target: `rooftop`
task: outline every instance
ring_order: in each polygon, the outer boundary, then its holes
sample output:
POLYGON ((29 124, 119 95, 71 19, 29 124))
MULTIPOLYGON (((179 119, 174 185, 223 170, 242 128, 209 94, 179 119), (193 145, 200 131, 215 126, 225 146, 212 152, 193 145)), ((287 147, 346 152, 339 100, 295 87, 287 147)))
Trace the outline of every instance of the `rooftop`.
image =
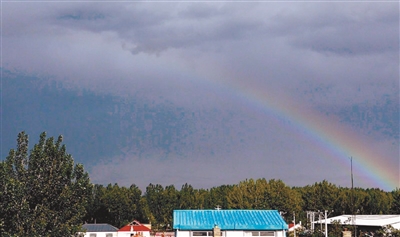
POLYGON ((277 230, 288 229, 287 225, 277 210, 174 210, 173 215, 173 228, 180 230, 211 230, 216 225, 222 230, 277 230))
MULTIPOLYGON (((391 225, 395 228, 400 229, 400 215, 355 215, 354 222, 357 226, 373 226, 382 227, 387 225, 391 225)), ((351 215, 343 215, 339 216, 333 217, 327 219, 327 223, 329 224, 333 222, 334 221, 339 221, 343 224, 353 224, 353 216, 351 215)), ((325 223, 325 220, 320 220, 322 221, 317 221, 313 223, 325 223)))
POLYGON ((109 224, 102 223, 104 224, 85 224, 81 227, 88 232, 115 232, 119 229, 109 224))

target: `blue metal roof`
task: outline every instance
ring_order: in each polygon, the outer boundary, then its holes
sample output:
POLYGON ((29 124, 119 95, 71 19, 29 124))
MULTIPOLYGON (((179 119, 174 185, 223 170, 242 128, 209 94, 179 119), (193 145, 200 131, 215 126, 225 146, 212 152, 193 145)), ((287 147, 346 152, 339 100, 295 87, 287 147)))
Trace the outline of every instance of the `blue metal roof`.
POLYGON ((288 226, 277 210, 173 210, 173 228, 180 230, 212 230, 216 224, 222 230, 287 230, 288 226))
POLYGON ((109 224, 85 224, 81 227, 87 232, 117 232, 118 230, 119 229, 109 224))

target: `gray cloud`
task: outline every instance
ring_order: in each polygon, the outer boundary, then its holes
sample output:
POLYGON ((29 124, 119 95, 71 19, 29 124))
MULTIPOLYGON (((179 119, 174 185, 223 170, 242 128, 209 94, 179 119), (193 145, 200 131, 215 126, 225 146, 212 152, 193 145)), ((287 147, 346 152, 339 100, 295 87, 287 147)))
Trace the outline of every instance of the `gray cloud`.
MULTIPOLYGON (((302 158, 295 164, 306 170, 310 168, 303 163, 319 164, 318 154, 313 157, 313 147, 301 138, 292 138, 293 130, 279 129, 274 120, 290 121, 257 111, 250 102, 246 102, 236 93, 249 89, 277 96, 275 101, 286 100, 316 111, 328 121, 342 121, 344 131, 349 125, 371 144, 379 140, 378 151, 397 159, 393 141, 398 144, 398 135, 386 132, 397 127, 389 125, 398 122, 398 117, 386 122, 388 115, 398 114, 399 78, 399 34, 398 3, 367 2, 363 3, 272 3, 209 3, 170 2, 166 3, 134 2, 130 3, 48 2, 5 2, 3 6, 2 27, 3 67, 16 69, 62 81, 64 85, 125 98, 140 97, 155 104, 164 103, 183 108, 196 114, 194 124, 198 132, 188 139, 188 147, 179 147, 190 159, 181 162, 183 155, 173 154, 171 162, 177 171, 189 167, 182 176, 182 180, 195 172, 192 182, 216 184, 202 179, 194 168, 203 160, 208 164, 218 163, 213 170, 218 171, 224 164, 236 170, 253 162, 242 175, 221 174, 218 178, 223 182, 242 179, 249 175, 261 176, 266 175, 285 177, 273 171, 282 166, 285 174, 292 170, 284 165, 293 161, 293 153, 302 158), (385 103, 392 103, 388 111, 373 112, 385 103), (364 114, 368 114, 368 122, 363 121, 364 114), (363 111, 352 111, 355 105, 363 111)), ((122 157, 116 156, 109 175, 102 176, 107 180, 117 178, 114 173, 133 161, 145 166, 133 152, 128 152, 122 157)), ((179 182, 177 177, 163 178, 162 170, 170 165, 156 160, 164 150, 150 149, 147 156, 159 166, 156 170, 161 174, 154 179, 179 182)), ((322 168, 314 176, 334 179, 334 174, 322 168)), ((110 165, 105 160, 92 167, 94 171, 110 165)), ((137 179, 139 172, 119 178, 126 180, 137 179)), ((100 183, 103 177, 97 177, 100 183)), ((129 146, 123 149, 129 151, 129 146)))
POLYGON ((277 15, 275 19, 277 23, 275 29, 279 34, 288 36, 293 44, 299 47, 304 47, 325 54, 337 54, 345 56, 354 56, 362 54, 374 54, 389 53, 394 54, 398 46, 397 42, 398 34, 398 13, 397 8, 398 4, 384 4, 380 2, 366 3, 348 3, 342 5, 340 3, 316 3, 300 4, 293 10, 296 14, 277 15))

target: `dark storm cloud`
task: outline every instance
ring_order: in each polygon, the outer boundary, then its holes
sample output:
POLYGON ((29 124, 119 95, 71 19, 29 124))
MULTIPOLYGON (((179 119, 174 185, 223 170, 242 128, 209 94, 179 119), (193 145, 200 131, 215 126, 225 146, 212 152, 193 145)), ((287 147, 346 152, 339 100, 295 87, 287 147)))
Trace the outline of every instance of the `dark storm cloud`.
MULTIPOLYGON (((226 4, 210 4, 199 3, 195 4, 179 3, 135 3, 131 4, 113 4, 108 7, 104 5, 94 4, 76 6, 75 8, 58 12, 53 23, 67 28, 71 27, 98 33, 108 31, 116 33, 123 42, 123 46, 135 54, 142 52, 149 53, 159 53, 169 48, 182 48, 202 46, 210 43, 214 44, 226 40, 234 40, 250 36, 255 29, 262 26, 260 22, 247 15, 238 14, 239 8, 228 8, 226 4), (232 10, 236 12, 233 16, 228 13, 232 10)), ((255 7, 251 7, 247 10, 251 11, 255 7)))
MULTIPOLYGON (((248 177, 282 178, 293 172, 292 162, 301 172, 314 171, 312 177, 302 177, 302 185, 322 179, 334 180, 336 173, 329 172, 331 167, 341 167, 333 161, 320 161, 324 154, 290 125, 295 118, 279 118, 266 112, 269 108, 262 108, 245 93, 245 89, 255 89, 266 94, 274 94, 277 102, 295 102, 304 107, 318 111, 328 122, 338 117, 346 131, 348 124, 371 146, 396 161, 398 153, 394 144, 398 144, 398 125, 398 110, 399 34, 398 3, 384 2, 349 3, 345 2, 282 3, 272 2, 255 3, 233 2, 217 3, 167 2, 123 2, 3 2, 2 21, 3 67, 47 77, 98 95, 111 94, 114 102, 104 111, 100 110, 96 118, 86 117, 82 119, 89 132, 98 128, 87 122, 85 118, 101 122, 103 117, 109 118, 108 132, 115 134, 123 143, 115 145, 118 152, 104 151, 104 156, 89 165, 97 182, 129 182, 142 178, 141 185, 151 182, 187 182, 204 186, 232 183, 248 177), (171 123, 164 123, 165 114, 172 113, 174 119, 179 117, 184 110, 184 120, 172 119, 171 123), (201 176, 208 167, 216 175, 211 180, 201 176), (138 145, 126 142, 129 137, 144 141, 138 145), (95 173, 106 168, 110 172, 103 175, 95 173), (220 172, 224 167, 234 172, 227 174, 220 172), (136 97, 141 99, 141 104, 132 104, 136 97), (139 156, 141 146, 147 160, 139 156), (168 175, 167 168, 180 176, 168 175), (150 176, 146 168, 155 170, 150 176), (168 159, 163 159, 166 152, 170 152, 168 159), (175 139, 185 133, 185 139, 175 139), (140 131, 141 137, 131 131, 140 131), (153 116, 154 121, 145 116, 153 116)), ((288 179, 295 183, 300 174, 294 174, 288 179)), ((106 104, 100 97, 92 100, 106 104)), ((94 135, 108 136, 98 130, 94 135)), ((73 110, 67 102, 64 107, 73 110)), ((40 114, 40 118, 47 118, 46 114, 40 114)))

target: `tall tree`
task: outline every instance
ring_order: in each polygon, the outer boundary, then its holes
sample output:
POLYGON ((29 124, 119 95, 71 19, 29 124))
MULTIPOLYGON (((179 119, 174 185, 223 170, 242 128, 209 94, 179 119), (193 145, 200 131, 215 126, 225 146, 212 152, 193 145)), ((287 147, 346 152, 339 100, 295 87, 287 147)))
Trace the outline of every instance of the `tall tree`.
POLYGON ((129 188, 128 192, 128 196, 130 201, 130 207, 129 212, 130 214, 129 219, 130 217, 129 222, 133 220, 137 220, 143 223, 147 223, 148 221, 147 217, 145 216, 144 209, 140 203, 142 196, 142 192, 139 187, 134 184, 132 184, 129 188))
MULTIPOLYGON (((375 188, 371 188, 373 189, 366 189, 364 192, 366 194, 365 203, 362 203, 359 208, 359 213, 362 214, 386 214, 390 213, 390 211, 392 200, 392 196, 388 193, 382 190, 375 188)), ((359 190, 359 192, 363 192, 364 191, 363 190, 359 190)))
POLYGON ((66 153, 66 147, 62 144, 62 136, 59 136, 55 143, 53 137, 47 138, 44 132, 40 135, 39 143, 35 145, 29 155, 28 148, 28 135, 22 132, 18 135, 16 150, 11 149, 8 156, 5 161, 1 161, 0 182, 0 191, 1 195, 0 210, 0 216, 3 227, 3 231, 11 235, 20 236, 70 236, 79 231, 85 214, 92 186, 90 182, 88 174, 84 170, 83 164, 75 164, 71 155, 66 153))
POLYGON ((197 199, 198 197, 198 192, 190 184, 186 183, 185 183, 179 192, 179 208, 182 209, 198 209, 199 205, 200 206, 197 199))
POLYGON ((400 188, 396 188, 396 189, 391 192, 391 193, 393 200, 391 204, 391 208, 390 211, 392 214, 396 214, 400 213, 400 188))
POLYGON ((88 204, 87 209, 86 215, 84 219, 85 222, 90 223, 97 223, 95 222, 103 223, 107 223, 106 219, 108 219, 108 211, 102 201, 105 191, 105 190, 104 186, 99 184, 95 184, 92 189, 92 194, 88 204))
POLYGON ((173 224, 172 216, 173 210, 177 209, 178 207, 178 194, 180 193, 176 189, 174 185, 169 185, 171 186, 166 186, 163 192, 164 205, 162 214, 163 218, 163 223, 165 223, 164 229, 166 229, 166 230, 171 228, 173 224))
POLYGON ((267 190, 265 194, 265 201, 268 205, 267 208, 281 211, 283 215, 286 220, 292 220, 293 212, 299 213, 303 204, 301 196, 296 190, 289 187, 281 180, 270 179, 268 183, 267 190))
POLYGON ((321 182, 316 183, 312 186, 308 185, 301 190, 305 206, 304 205, 305 210, 313 211, 320 210, 332 210, 335 206, 339 199, 339 189, 334 185, 330 183, 325 180, 321 182))
POLYGON ((154 184, 150 183, 146 188, 146 191, 144 195, 144 199, 142 200, 141 204, 146 206, 145 207, 146 214, 149 220, 152 224, 152 228, 153 226, 155 230, 162 229, 167 223, 164 223, 163 211, 164 203, 165 205, 164 194, 164 189, 162 185, 158 184, 154 184))
POLYGON ((267 184, 266 180, 264 179, 256 181, 253 179, 247 179, 242 181, 238 184, 234 186, 228 194, 228 202, 229 208, 236 209, 258 209, 265 208, 264 205, 265 204, 264 200, 267 184))
POLYGON ((208 194, 205 198, 205 208, 208 209, 213 209, 217 207, 224 209, 228 209, 228 194, 230 193, 234 186, 232 185, 223 185, 218 187, 214 187, 209 190, 208 194))

